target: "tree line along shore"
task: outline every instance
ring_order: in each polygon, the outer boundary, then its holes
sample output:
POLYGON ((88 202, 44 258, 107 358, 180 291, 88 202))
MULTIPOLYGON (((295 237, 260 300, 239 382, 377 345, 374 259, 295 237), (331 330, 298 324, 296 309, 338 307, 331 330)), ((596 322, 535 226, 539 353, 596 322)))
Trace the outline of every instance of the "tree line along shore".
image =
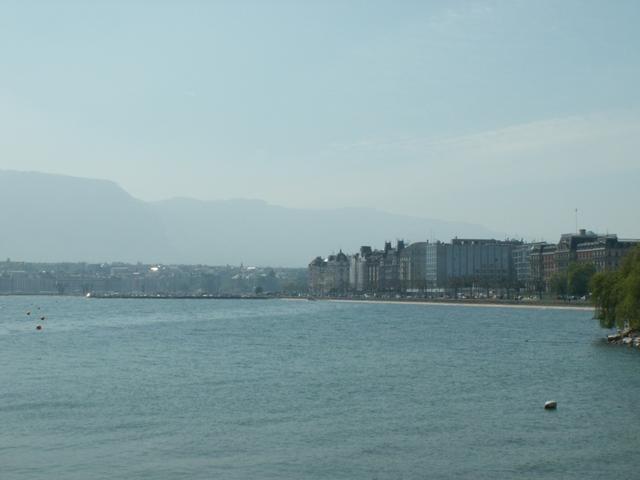
POLYGON ((610 342, 640 347, 640 247, 636 247, 624 257, 620 267, 616 270, 596 273, 590 282, 596 311, 596 316, 604 328, 617 328, 618 332, 608 337, 610 342))

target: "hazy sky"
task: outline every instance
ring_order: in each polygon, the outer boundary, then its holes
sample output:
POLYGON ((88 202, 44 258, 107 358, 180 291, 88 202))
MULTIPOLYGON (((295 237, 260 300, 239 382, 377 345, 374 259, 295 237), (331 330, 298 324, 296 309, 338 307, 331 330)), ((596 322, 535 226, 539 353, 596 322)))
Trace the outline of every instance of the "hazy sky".
POLYGON ((393 212, 478 223, 509 234, 551 240, 574 227, 574 208, 578 207, 581 227, 640 237, 640 3, 636 1, 387 1, 227 1, 126 1, 1 1, 0 11, 0 168, 39 171, 115 180, 134 196, 148 201, 183 195, 204 199, 257 198, 283 206, 310 207, 370 206, 393 212))

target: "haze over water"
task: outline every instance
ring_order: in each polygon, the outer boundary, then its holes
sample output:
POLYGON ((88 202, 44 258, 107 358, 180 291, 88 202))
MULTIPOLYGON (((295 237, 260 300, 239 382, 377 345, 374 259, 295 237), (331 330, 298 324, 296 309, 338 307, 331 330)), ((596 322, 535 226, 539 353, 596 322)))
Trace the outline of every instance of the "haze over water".
POLYGON ((542 478, 630 478, 640 437, 633 422, 640 386, 637 352, 601 343, 603 333, 589 311, 285 301, 102 300, 73 298, 7 297, 0 300, 0 477, 4 480, 66 478, 241 479, 254 478, 303 479, 542 478), (36 319, 26 316, 27 309, 47 315, 43 332, 35 332, 36 319), (544 411, 544 400, 557 399, 558 411, 544 411))

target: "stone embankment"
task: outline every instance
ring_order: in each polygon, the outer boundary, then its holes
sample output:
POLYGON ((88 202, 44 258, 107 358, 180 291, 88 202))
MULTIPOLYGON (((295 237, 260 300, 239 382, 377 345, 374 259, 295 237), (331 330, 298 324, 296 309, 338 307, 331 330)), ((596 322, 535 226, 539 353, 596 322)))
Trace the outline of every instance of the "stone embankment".
POLYGON ((640 348, 640 331, 636 330, 629 329, 625 329, 614 334, 607 336, 607 341, 612 344, 627 345, 625 346, 631 347, 640 348))

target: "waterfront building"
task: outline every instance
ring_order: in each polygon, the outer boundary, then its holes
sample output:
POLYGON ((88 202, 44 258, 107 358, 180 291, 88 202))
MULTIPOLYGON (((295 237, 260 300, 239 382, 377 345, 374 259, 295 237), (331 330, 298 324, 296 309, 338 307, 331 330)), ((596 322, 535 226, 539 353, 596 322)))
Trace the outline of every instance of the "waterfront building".
POLYGON ((7 293, 11 293, 12 291, 12 279, 11 277, 8 273, 4 272, 0 274, 0 293, 6 294, 7 293))
POLYGON ((367 291, 369 288, 368 268, 367 264, 368 258, 372 253, 372 250, 370 246, 361 246, 359 253, 349 256, 349 289, 354 292, 359 293, 367 291))
POLYGON ((8 272, 11 279, 10 289, 11 287, 11 293, 23 294, 30 293, 32 285, 31 277, 28 272, 24 271, 11 271, 8 272))
POLYGON ((537 242, 533 243, 526 243, 515 247, 512 252, 513 258, 514 272, 516 284, 521 288, 531 291, 539 291, 539 285, 535 282, 542 270, 542 261, 541 252, 544 246, 549 244, 545 242, 537 242))
POLYGON ((622 259, 630 249, 640 244, 640 240, 636 239, 620 239, 615 235, 604 235, 598 236, 595 240, 579 244, 576 248, 576 253, 575 258, 578 263, 589 263, 593 264, 597 272, 614 270, 618 268, 622 259))
POLYGON ((363 283, 362 279, 363 275, 362 268, 362 261, 359 253, 348 256, 349 262, 349 290, 355 292, 359 291, 358 288, 358 283, 362 284, 363 283))
POLYGON ((326 269, 325 261, 322 257, 318 256, 308 265, 308 272, 309 292, 314 295, 320 295, 324 293, 324 285, 325 267, 326 269))
POLYGON ((297 293, 307 291, 307 269, 276 269, 253 267, 242 268, 232 267, 214 267, 199 265, 154 265, 62 263, 34 263, 5 261, 0 263, 0 294, 38 294, 83 295, 90 293, 98 295, 173 295, 177 296, 189 295, 243 294, 254 293, 258 288, 264 292, 276 292, 284 290, 297 293))
POLYGON ((559 240, 555 254, 555 272, 566 272, 570 264, 577 261, 577 250, 579 245, 585 243, 591 243, 597 241, 598 235, 590 231, 588 232, 584 229, 580 229, 577 234, 563 234, 559 240))
POLYGON ((336 255, 331 255, 325 259, 317 257, 310 263, 308 268, 309 276, 309 288, 311 294, 318 295, 343 295, 348 291, 349 285, 349 268, 350 262, 346 255, 341 251, 336 255))
POLYGON ((365 291, 371 292, 375 292, 379 291, 381 286, 380 277, 381 265, 384 253, 383 251, 377 250, 373 250, 366 258, 365 264, 366 272, 365 274, 366 278, 366 287, 365 291))
POLYGON ((436 242, 417 242, 409 245, 400 239, 394 248, 390 242, 385 242, 384 250, 373 250, 368 246, 363 246, 358 253, 348 257, 341 252, 324 259, 318 257, 309 264, 309 284, 311 292, 318 295, 341 295, 348 292, 361 293, 394 293, 466 288, 506 289, 517 287, 540 293, 546 290, 553 275, 566 272, 572 263, 593 263, 598 271, 615 269, 628 250, 640 242, 636 240, 619 240, 616 235, 599 235, 581 229, 577 234, 563 234, 557 244, 539 242, 526 244, 519 240, 474 239, 454 238, 450 243, 436 242))
POLYGON ((484 286, 509 286, 514 282, 515 276, 513 262, 513 250, 522 245, 522 241, 512 240, 499 241, 494 239, 462 239, 454 238, 450 244, 440 243, 431 244, 427 245, 426 262, 426 272, 427 282, 433 287, 484 286))
POLYGON ((399 277, 400 288, 402 292, 413 291, 423 291, 426 287, 426 260, 427 242, 415 242, 405 247, 400 254, 399 277))
POLYGON ((547 286, 550 279, 553 275, 559 271, 557 257, 558 245, 545 245, 541 251, 542 259, 542 281, 547 286))
POLYGON ((448 260, 448 273, 450 278, 458 280, 464 285, 478 284, 480 286, 509 286, 514 282, 513 249, 522 245, 522 241, 512 240, 499 241, 492 239, 452 239, 448 260))
POLYGON ((425 250, 425 274, 427 286, 428 288, 432 288, 445 286, 447 279, 447 264, 446 260, 447 256, 447 244, 438 241, 434 243, 427 243, 425 250))
POLYGON ((530 256, 532 245, 530 244, 524 244, 514 248, 512 253, 515 278, 516 282, 520 285, 524 285, 530 281, 531 275, 530 256))
POLYGON ((404 241, 398 239, 396 248, 393 248, 391 242, 385 242, 385 247, 380 261, 379 280, 378 289, 381 291, 392 292, 396 292, 400 291, 400 256, 405 247, 404 241))
POLYGON ((548 290, 550 279, 556 274, 566 273, 572 263, 592 263, 597 271, 605 271, 617 269, 621 260, 628 251, 640 242, 640 240, 619 240, 615 234, 599 235, 581 228, 577 234, 569 233, 561 235, 559 242, 554 245, 544 243, 535 245, 529 253, 531 278, 530 290, 538 291, 548 290))
POLYGON ((540 294, 546 290, 546 282, 545 269, 551 268, 550 262, 553 262, 553 267, 555 270, 555 255, 556 245, 549 244, 545 242, 540 242, 532 245, 529 252, 530 278, 527 288, 531 291, 537 292, 540 294))

